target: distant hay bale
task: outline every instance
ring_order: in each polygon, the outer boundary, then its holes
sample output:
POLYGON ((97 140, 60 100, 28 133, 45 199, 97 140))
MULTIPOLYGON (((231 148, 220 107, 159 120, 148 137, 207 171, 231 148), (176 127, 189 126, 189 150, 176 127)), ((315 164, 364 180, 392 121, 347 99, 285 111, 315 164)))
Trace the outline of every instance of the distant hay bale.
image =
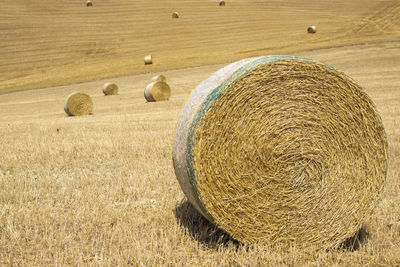
POLYGON ((103 89, 103 93, 106 95, 118 95, 118 87, 115 83, 107 82, 109 83, 105 83, 103 89))
POLYGON ((317 29, 316 31, 316 26, 310 26, 307 28, 307 32, 309 33, 313 33, 311 34, 316 33, 317 29))
POLYGON ((220 0, 219 2, 219 6, 225 6, 225 4, 226 4, 224 0, 220 0))
POLYGON ((176 18, 176 19, 180 17, 178 12, 173 12, 172 14, 172 18, 176 18))
POLYGON ((149 102, 164 101, 169 99, 171 95, 171 90, 169 86, 166 82, 162 81, 155 81, 149 84, 148 84, 144 91, 144 95, 145 99, 149 102))
POLYGON ((367 221, 381 196, 386 176, 388 146, 382 121, 372 101, 360 86, 347 76, 332 67, 309 59, 287 56, 268 56, 241 60, 222 68, 200 84, 192 93, 181 114, 176 129, 173 159, 175 173, 183 191, 193 206, 209 220, 224 230, 237 240, 246 244, 262 243, 272 245, 307 247, 323 249, 336 247, 353 234, 367 221))
POLYGON ((70 116, 77 116, 90 114, 93 110, 93 102, 90 96, 84 93, 80 92, 74 92, 69 95, 66 99, 64 107, 65 112, 70 116))
POLYGON ((144 57, 144 61, 145 65, 148 65, 153 63, 152 56, 150 55, 148 55, 144 57))
POLYGON ((86 6, 88 7, 92 7, 93 5, 92 0, 91 2, 90 0, 86 2, 86 6))
POLYGON ((152 79, 152 82, 156 82, 158 81, 162 82, 166 82, 166 77, 163 75, 156 75, 158 76, 154 76, 152 79))

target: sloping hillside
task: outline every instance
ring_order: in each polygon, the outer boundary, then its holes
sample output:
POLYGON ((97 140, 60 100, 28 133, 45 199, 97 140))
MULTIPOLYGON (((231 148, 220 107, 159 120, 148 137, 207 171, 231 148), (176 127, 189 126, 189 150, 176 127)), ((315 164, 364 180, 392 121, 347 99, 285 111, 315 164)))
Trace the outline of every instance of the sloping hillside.
POLYGON ((244 57, 263 54, 281 54, 318 47, 339 45, 345 43, 355 43, 378 39, 396 39, 399 35, 399 1, 375 1, 364 0, 348 1, 313 0, 309 1, 289 0, 256 1, 234 0, 228 1, 225 7, 218 6, 217 1, 173 0, 166 1, 162 0, 149 1, 141 0, 102 0, 94 1, 94 7, 86 7, 84 0, 2 0, 2 12, 0 16, 0 93, 24 89, 36 88, 94 80, 102 78, 232 61, 244 57), (148 54, 154 55, 154 65, 144 66, 143 57, 148 54), (316 25, 318 32, 313 35, 305 33, 308 25, 316 25), (180 19, 172 19, 171 15, 173 11, 179 11, 180 19))

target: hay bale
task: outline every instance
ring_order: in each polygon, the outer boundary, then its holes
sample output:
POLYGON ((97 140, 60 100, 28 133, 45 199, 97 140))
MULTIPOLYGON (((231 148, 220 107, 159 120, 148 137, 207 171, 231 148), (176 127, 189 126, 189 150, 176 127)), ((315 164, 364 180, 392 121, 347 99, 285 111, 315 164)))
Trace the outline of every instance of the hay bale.
POLYGON ((316 26, 310 26, 307 28, 307 32, 309 33, 313 33, 312 34, 316 33, 317 29, 316 31, 316 26))
POLYGON ((226 4, 224 0, 220 0, 219 2, 219 6, 225 6, 225 4, 226 4))
POLYGON ((173 12, 172 14, 172 18, 176 18, 176 19, 180 17, 178 12, 173 12))
POLYGON ((107 82, 109 83, 105 83, 103 89, 103 93, 106 95, 118 95, 118 87, 115 83, 107 82))
POLYGON ((148 55, 144 57, 144 61, 145 65, 153 64, 152 63, 152 56, 150 55, 148 55))
POLYGON ((147 85, 147 86, 144 91, 144 95, 145 99, 149 102, 162 101, 164 101, 169 99, 171 95, 171 90, 169 86, 166 82, 162 81, 156 81, 147 85))
POLYGON ((86 3, 87 8, 88 7, 92 7, 93 5, 92 1, 88 0, 86 3))
POLYGON ((156 81, 166 82, 166 77, 163 75, 156 75, 158 76, 154 76, 152 79, 152 82, 158 82, 156 81))
POLYGON ((271 245, 291 245, 324 249, 336 247, 347 238, 353 235, 370 216, 381 195, 387 171, 387 142, 382 122, 372 101, 359 85, 347 76, 331 67, 308 59, 288 56, 269 56, 241 60, 217 71, 194 90, 182 112, 177 125, 173 158, 175 173, 183 191, 193 206, 209 220, 227 232, 234 238, 246 244, 263 243, 271 245))
POLYGON ((64 107, 65 112, 70 116, 77 116, 90 114, 93 110, 93 102, 90 96, 84 93, 80 92, 74 92, 69 95, 66 99, 64 107))

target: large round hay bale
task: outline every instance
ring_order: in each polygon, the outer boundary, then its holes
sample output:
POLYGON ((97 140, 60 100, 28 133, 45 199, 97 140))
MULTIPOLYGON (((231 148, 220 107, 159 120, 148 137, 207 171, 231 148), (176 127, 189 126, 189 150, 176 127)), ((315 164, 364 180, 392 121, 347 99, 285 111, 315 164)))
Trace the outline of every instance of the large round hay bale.
POLYGON ((173 12, 172 14, 172 18, 176 18, 176 19, 180 17, 179 13, 177 12, 173 12))
POLYGON ((220 0, 219 2, 219 6, 225 6, 226 4, 224 0, 220 0))
POLYGON ((80 92, 74 92, 69 95, 66 99, 64 107, 65 112, 70 116, 77 116, 90 114, 93 110, 93 102, 90 96, 84 93, 80 92))
POLYGON ((87 8, 88 7, 92 7, 93 5, 92 1, 88 0, 86 3, 87 8))
POLYGON ((103 89, 103 93, 106 95, 118 95, 118 87, 115 83, 107 82, 109 83, 105 83, 103 89))
POLYGON ((152 78, 152 82, 158 82, 156 81, 166 82, 166 77, 163 75, 157 75, 153 77, 152 78))
POLYGON ((147 86, 144 91, 144 95, 145 99, 149 102, 162 101, 164 101, 169 99, 171 95, 171 90, 169 86, 166 82, 160 81, 156 81, 147 85, 147 86))
POLYGON ((148 65, 153 63, 152 60, 152 56, 151 55, 147 55, 144 57, 144 61, 145 65, 148 65))
POLYGON ((316 27, 317 26, 310 26, 307 28, 307 32, 310 33, 312 33, 313 34, 317 32, 316 27))
POLYGON ((263 243, 271 245, 291 245, 324 249, 336 247, 347 238, 353 235, 370 216, 382 193, 387 169, 387 142, 382 122, 372 101, 360 86, 347 76, 331 67, 308 59, 288 56, 268 56, 241 60, 217 71, 194 90, 182 112, 177 125, 173 158, 175 172, 182 189, 193 206, 209 220, 227 232, 234 238, 246 244, 263 243))

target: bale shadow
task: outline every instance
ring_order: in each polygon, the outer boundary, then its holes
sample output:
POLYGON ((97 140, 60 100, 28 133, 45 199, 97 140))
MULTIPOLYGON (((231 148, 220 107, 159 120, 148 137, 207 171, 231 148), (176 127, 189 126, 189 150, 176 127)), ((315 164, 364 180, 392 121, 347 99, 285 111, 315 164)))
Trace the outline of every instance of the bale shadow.
POLYGON ((227 233, 222 230, 217 228, 217 226, 210 222, 201 215, 192 205, 189 201, 182 201, 175 209, 174 214, 177 219, 179 224, 185 227, 192 238, 209 248, 213 249, 217 249, 222 246, 226 247, 231 246, 238 248, 244 245, 234 239, 227 233))
POLYGON ((365 226, 362 226, 355 234, 347 239, 341 244, 340 245, 338 249, 344 251, 349 251, 353 252, 359 250, 361 246, 361 245, 366 243, 370 235, 365 226))
MULTIPOLYGON (((183 200, 175 209, 174 214, 177 219, 179 224, 185 227, 192 238, 209 248, 213 249, 217 249, 222 246, 225 247, 232 246, 238 249, 245 246, 245 245, 234 239, 227 233, 222 230, 217 228, 217 226, 207 220, 195 209, 189 201, 183 200)), ((348 251, 353 252, 359 250, 361 246, 366 243, 370 235, 365 226, 363 226, 352 236, 339 245, 338 250, 343 251, 348 251)))

